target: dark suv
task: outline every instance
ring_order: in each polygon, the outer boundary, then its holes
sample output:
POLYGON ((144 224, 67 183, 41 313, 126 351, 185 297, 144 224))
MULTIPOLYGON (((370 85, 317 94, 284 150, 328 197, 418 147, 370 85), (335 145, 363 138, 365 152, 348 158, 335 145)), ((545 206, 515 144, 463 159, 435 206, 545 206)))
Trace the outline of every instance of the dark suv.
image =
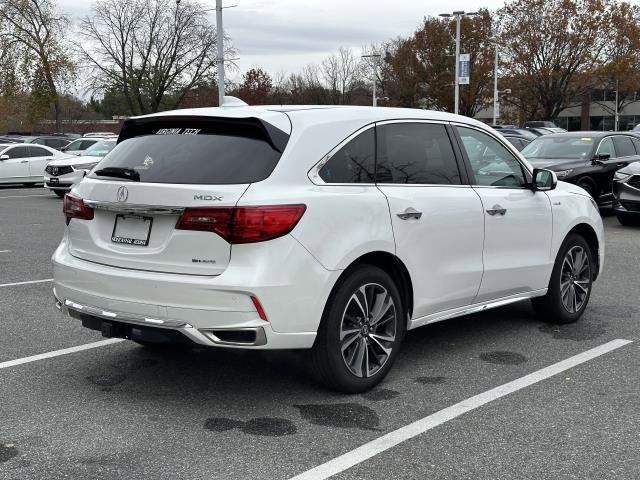
POLYGON ((612 189, 613 176, 616 171, 640 159, 640 138, 623 132, 599 132, 588 131, 552 134, 539 137, 524 148, 521 152, 535 168, 545 168, 555 171, 559 180, 565 181, 576 184, 584 189, 596 199, 601 206, 610 206, 613 200, 612 189))

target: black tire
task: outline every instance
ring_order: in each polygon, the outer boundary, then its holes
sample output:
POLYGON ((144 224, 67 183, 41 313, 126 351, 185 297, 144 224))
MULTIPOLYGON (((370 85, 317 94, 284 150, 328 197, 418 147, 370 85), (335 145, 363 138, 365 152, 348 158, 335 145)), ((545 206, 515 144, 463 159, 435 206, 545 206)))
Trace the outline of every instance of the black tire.
POLYGON ((346 393, 357 393, 369 390, 381 381, 390 370, 397 355, 406 330, 406 309, 402 303, 401 297, 393 279, 383 270, 371 265, 361 265, 354 268, 337 284, 327 302, 315 342, 310 354, 310 368, 316 379, 324 385, 334 390, 346 393), (371 296, 367 303, 374 311, 378 300, 389 306, 378 325, 373 325, 373 317, 357 318, 361 311, 353 297, 364 298, 359 291, 361 287, 371 296), (350 345, 343 352, 340 337, 343 326, 353 332, 344 336, 344 343, 350 345), (347 365, 347 357, 353 357, 352 367, 347 365), (364 352, 358 368, 358 352, 364 352), (358 376, 351 368, 359 369, 363 376, 358 376), (382 340, 381 337, 391 338, 393 333, 393 341, 382 340), (388 354, 384 353, 383 347, 392 349, 388 354), (395 318, 390 319, 392 311, 395 318))
POLYGON ((592 181, 586 178, 582 178, 575 184, 586 191, 593 198, 597 200, 596 191, 594 184, 592 181))
POLYGON ((621 225, 630 226, 640 226, 640 214, 632 215, 622 212, 616 212, 617 218, 621 225))
MULTIPOLYGON (((587 306, 591 292, 595 265, 590 247, 582 236, 575 234, 570 234, 565 240, 559 250, 550 279, 548 291, 545 296, 532 299, 532 304, 536 312, 542 320, 549 323, 564 324, 576 322, 582 315, 587 306), (563 277, 563 268, 568 252, 575 248, 579 248, 586 255, 588 270, 580 280, 579 284, 588 281, 583 285, 587 287, 586 295, 579 308, 572 312, 564 303, 561 291, 561 278, 570 283, 575 284, 573 277, 563 277)), ((573 290, 582 294, 579 288, 573 285, 573 290)))
POLYGON ((66 192, 62 190, 53 190, 53 191, 58 197, 63 198, 65 196, 66 192))

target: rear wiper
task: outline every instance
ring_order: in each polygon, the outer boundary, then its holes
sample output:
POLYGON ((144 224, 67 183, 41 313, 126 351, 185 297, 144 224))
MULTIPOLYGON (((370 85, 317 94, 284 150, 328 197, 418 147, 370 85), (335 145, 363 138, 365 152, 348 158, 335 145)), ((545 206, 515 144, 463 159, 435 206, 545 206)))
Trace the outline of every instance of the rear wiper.
POLYGON ((135 170, 130 168, 118 167, 107 167, 98 170, 94 172, 95 175, 126 179, 131 181, 138 182, 140 181, 140 176, 139 172, 135 170))

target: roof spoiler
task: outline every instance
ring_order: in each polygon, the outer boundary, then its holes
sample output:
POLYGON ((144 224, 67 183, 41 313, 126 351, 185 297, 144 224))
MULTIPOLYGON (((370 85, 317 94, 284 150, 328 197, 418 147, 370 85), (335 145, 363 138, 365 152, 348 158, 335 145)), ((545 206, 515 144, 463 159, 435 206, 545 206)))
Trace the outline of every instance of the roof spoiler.
POLYGON ((138 136, 153 134, 160 128, 201 128, 212 133, 218 132, 230 135, 244 135, 265 140, 279 153, 283 153, 289 139, 289 135, 271 124, 261 119, 253 117, 238 118, 226 117, 192 116, 171 115, 167 116, 162 115, 126 119, 118 138, 118 144, 124 140, 138 136))

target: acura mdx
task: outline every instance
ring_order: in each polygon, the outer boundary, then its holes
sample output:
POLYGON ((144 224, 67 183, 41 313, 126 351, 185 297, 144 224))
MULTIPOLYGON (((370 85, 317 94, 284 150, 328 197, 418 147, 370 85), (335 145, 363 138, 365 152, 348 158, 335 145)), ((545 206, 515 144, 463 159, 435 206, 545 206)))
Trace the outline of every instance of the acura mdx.
POLYGON ((127 338, 144 345, 180 340, 204 346, 255 349, 308 349, 309 364, 318 379, 332 388, 347 392, 362 392, 379 382, 391 368, 407 331, 427 324, 528 299, 546 322, 574 322, 583 314, 604 259, 603 225, 594 200, 580 187, 558 181, 550 170, 534 170, 518 151, 492 129, 472 119, 441 112, 387 108, 345 107, 224 107, 166 112, 126 120, 116 147, 65 197, 66 232, 53 257, 56 307, 106 336, 127 338))

